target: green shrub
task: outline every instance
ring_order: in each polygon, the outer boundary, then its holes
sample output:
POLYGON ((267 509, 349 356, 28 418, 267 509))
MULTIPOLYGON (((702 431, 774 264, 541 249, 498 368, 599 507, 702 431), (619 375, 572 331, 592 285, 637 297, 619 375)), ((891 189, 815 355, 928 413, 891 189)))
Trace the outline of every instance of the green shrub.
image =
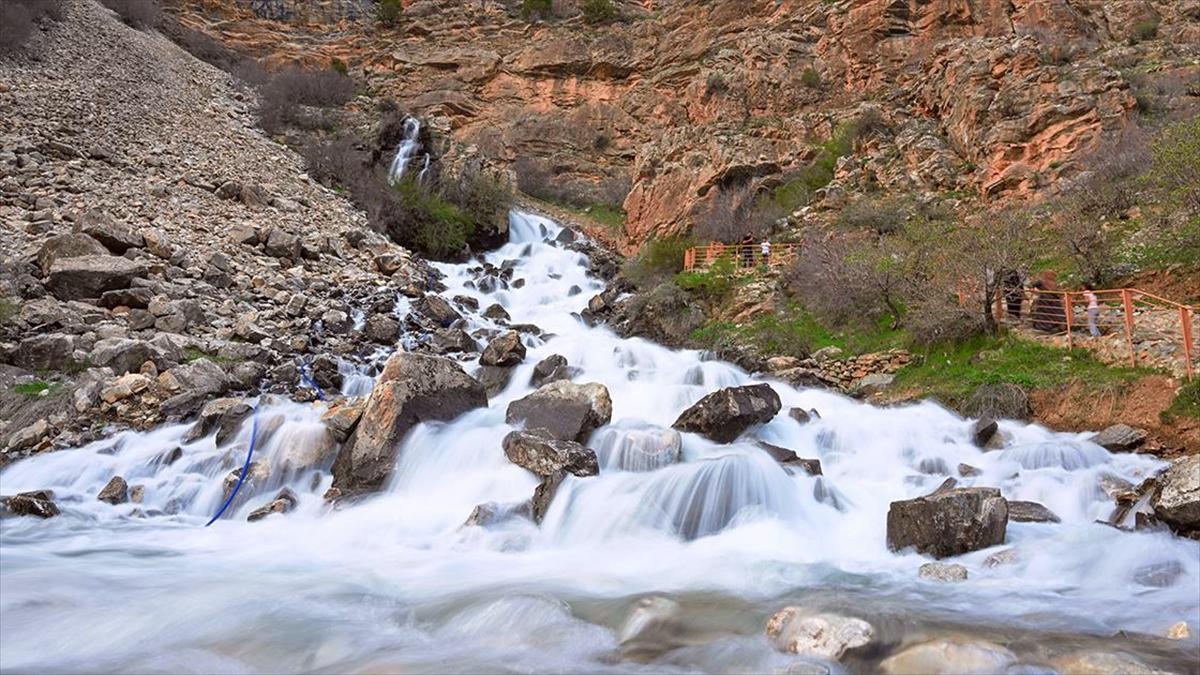
POLYGON ((1134 26, 1131 34, 1129 40, 1131 44, 1147 41, 1156 38, 1158 33, 1159 23, 1159 19, 1148 19, 1137 22, 1134 26))
POLYGON ((526 19, 543 19, 548 18, 552 15, 553 7, 552 0, 522 0, 520 11, 521 16, 526 19))
POLYGON ((686 291, 711 300, 718 300, 727 296, 738 283, 737 264, 733 256, 729 255, 721 258, 716 261, 706 269, 680 272, 673 277, 675 284, 686 291))
POLYGON ((802 85, 806 87, 815 89, 821 86, 822 82, 820 75, 817 70, 812 67, 807 67, 802 73, 800 79, 802 85))
POLYGON ((346 76, 349 74, 349 66, 345 61, 334 56, 330 61, 330 69, 341 75, 346 76))
POLYGON ((611 0, 583 0, 581 7, 582 14, 585 20, 590 23, 599 23, 613 20, 617 14, 616 10, 611 0))
POLYGON ((402 18, 403 12, 403 7, 400 0, 378 0, 375 10, 375 16, 378 23, 384 26, 393 27, 399 24, 402 18))
POLYGON ((437 257, 453 256, 463 250, 475 229, 474 219, 466 212, 440 195, 426 189, 413 179, 399 181, 394 187, 402 204, 410 213, 414 222, 413 242, 419 249, 437 257))
POLYGON ((857 120, 839 125, 832 136, 821 144, 817 157, 808 165, 790 175, 789 180, 775 189, 771 198, 779 208, 788 213, 810 202, 816 191, 828 185, 834 177, 837 161, 842 157, 851 153, 859 135, 859 125, 857 120))
POLYGON ((640 250, 637 255, 627 260, 622 269, 623 275, 630 281, 640 288, 648 288, 656 285, 682 271, 685 252, 694 243, 689 237, 674 236, 648 241, 640 250))

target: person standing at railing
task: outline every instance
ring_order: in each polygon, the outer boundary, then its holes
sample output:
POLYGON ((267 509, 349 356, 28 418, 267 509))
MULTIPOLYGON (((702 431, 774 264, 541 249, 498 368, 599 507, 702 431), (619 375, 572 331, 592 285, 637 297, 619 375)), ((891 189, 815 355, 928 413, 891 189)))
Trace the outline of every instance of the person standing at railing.
POLYGON ((760 248, 762 263, 765 266, 769 266, 770 262, 771 245, 768 239, 765 237, 761 243, 760 248))
POLYGON ((1083 296, 1087 304, 1086 313, 1088 330, 1091 337, 1095 338, 1100 336, 1100 332, 1098 328, 1098 321, 1100 309, 1097 296, 1091 284, 1085 284, 1083 296))
POLYGON ((745 268, 753 267, 753 256, 754 238, 752 234, 746 232, 740 243, 740 252, 742 259, 742 266, 745 268))

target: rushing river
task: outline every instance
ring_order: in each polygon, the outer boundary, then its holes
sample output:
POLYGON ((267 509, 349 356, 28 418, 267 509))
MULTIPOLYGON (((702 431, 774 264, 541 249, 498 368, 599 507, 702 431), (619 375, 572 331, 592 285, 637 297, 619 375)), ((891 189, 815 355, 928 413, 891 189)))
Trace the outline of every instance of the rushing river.
MULTIPOLYGON (((1005 450, 983 453, 970 442, 971 422, 931 403, 879 409, 832 393, 771 383, 785 406, 818 410, 821 418, 803 426, 783 413, 757 431, 759 438, 821 461, 825 476, 791 475, 753 444, 719 445, 685 433, 681 462, 656 469, 622 457, 651 426, 664 427, 707 392, 757 380, 733 365, 587 326, 576 316, 603 284, 587 275, 584 256, 551 243, 559 226, 535 216, 513 213, 511 243, 486 256, 495 266, 512 259, 525 286, 483 294, 470 283, 469 265, 440 265, 448 292, 503 305, 514 323, 537 324, 545 337, 526 337, 529 355, 491 405, 446 424, 418 425, 403 442, 393 479, 378 497, 333 511, 321 499, 331 480, 320 406, 263 400, 258 423, 275 430, 257 451, 271 477, 248 492, 213 527, 202 527, 223 501, 223 478, 242 463, 251 424, 220 448, 211 437, 185 444, 186 425, 120 435, 85 447, 28 458, 0 472, 0 494, 50 487, 63 514, 55 519, 9 518, 0 522, 0 670, 7 672, 527 672, 768 672, 785 670, 797 660, 772 648, 762 630, 772 612, 787 604, 842 611, 872 621, 886 646, 920 634, 973 634, 1003 641, 1031 662, 1046 645, 1114 646, 1168 669, 1196 672, 1197 638, 1171 642, 1160 638, 1176 621, 1200 628, 1200 544, 1161 533, 1127 533, 1099 524, 1113 508, 1098 481, 1105 473, 1137 483, 1163 466, 1151 456, 1109 453, 1076 434, 1053 433, 1035 425, 1001 422, 1011 440, 1005 450), (603 382, 612 393, 613 422, 592 436, 603 466, 598 477, 565 479, 541 527, 518 517, 490 527, 461 527, 477 503, 527 501, 538 480, 506 459, 500 445, 507 403, 528 393, 534 363, 557 353, 579 370, 575 382, 603 382), (884 528, 889 502, 930 492, 962 463, 981 470, 960 484, 1000 487, 1007 498, 1041 502, 1063 519, 1060 524, 1010 523, 1006 545, 956 558, 971 574, 965 583, 941 584, 917 578, 923 556, 888 552, 884 528), (677 602, 671 635, 635 652, 621 647, 629 613, 650 594, 677 602), (295 511, 249 524, 245 518, 287 483, 301 498, 295 511), (95 495, 114 474, 144 488, 143 502, 110 506, 95 495), (991 566, 987 556, 1014 547, 1015 563, 991 566)), ((495 326, 478 313, 468 317, 473 327, 495 326)))

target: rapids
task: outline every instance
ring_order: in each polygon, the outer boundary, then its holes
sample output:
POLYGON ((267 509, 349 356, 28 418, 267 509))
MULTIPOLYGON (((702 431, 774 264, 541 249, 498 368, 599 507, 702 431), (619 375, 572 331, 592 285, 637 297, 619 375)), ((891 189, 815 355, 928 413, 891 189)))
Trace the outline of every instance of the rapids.
MULTIPOLYGON (((771 672, 797 661, 772 649, 762 631, 768 616, 784 604, 845 611, 874 622, 887 645, 915 634, 950 632, 1015 638, 1033 654, 1042 645, 1114 646, 1175 670, 1195 671, 1196 637, 1174 643, 1153 639, 1179 620, 1200 629, 1200 544, 1157 532, 1126 533, 1094 522, 1112 512, 1098 479, 1108 474, 1137 483, 1164 465, 1153 457, 1109 453, 1078 434, 1054 433, 1031 423, 1001 422, 1012 443, 1003 451, 984 453, 970 443, 971 422, 930 402, 880 409, 832 393, 771 383, 785 406, 818 410, 821 418, 802 426, 783 413, 757 431, 761 439, 822 461, 824 476, 790 475, 754 444, 719 445, 685 433, 678 462, 666 465, 642 452, 685 408, 712 390, 758 380, 733 365, 585 325, 577 314, 604 285, 587 274, 584 255, 551 243, 561 228, 540 216, 512 213, 510 243, 485 257, 496 266, 509 259, 526 285, 483 294, 471 282, 470 264, 440 266, 447 292, 503 305, 515 322, 539 325, 543 338, 525 337, 529 354, 491 405, 446 424, 421 424, 403 440, 394 476, 375 498, 331 511, 323 502, 332 456, 318 418, 324 406, 261 398, 256 459, 267 464, 269 480, 242 491, 221 522, 202 527, 223 501, 223 478, 242 463, 251 425, 220 448, 211 437, 184 444, 187 424, 119 435, 78 449, 45 454, 15 463, 0 473, 0 494, 51 488, 63 515, 47 520, 11 517, 0 522, 0 670, 7 672, 518 672, 771 672), (592 436, 603 467, 598 477, 565 479, 541 527, 517 517, 489 527, 461 527, 477 503, 527 501, 538 481, 503 456, 504 408, 527 392, 534 364, 551 353, 564 355, 582 382, 603 382, 612 393, 613 422, 592 436), (960 484, 1000 487, 1008 498, 1041 502, 1063 519, 1061 524, 1010 523, 1006 545, 958 557, 971 576, 961 584, 937 584, 917 578, 921 555, 889 553, 884 537, 888 504, 931 491, 962 462, 981 470, 960 484), (669 596, 680 605, 680 625, 663 647, 634 655, 620 650, 621 626, 638 600, 650 594, 669 596), (145 487, 142 503, 112 506, 94 497, 114 473, 145 487), (301 497, 296 511, 249 524, 245 518, 287 484, 301 497), (1016 563, 991 566, 987 556, 1015 547, 1016 563)), ((373 383, 365 372, 345 363, 346 394, 366 394, 373 383)), ((472 329, 500 327, 476 312, 468 317, 472 329)))

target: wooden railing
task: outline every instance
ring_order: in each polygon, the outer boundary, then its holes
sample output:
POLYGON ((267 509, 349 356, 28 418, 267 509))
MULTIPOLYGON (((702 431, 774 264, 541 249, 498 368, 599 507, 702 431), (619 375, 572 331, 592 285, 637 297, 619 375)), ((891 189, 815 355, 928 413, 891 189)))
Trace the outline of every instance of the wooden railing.
POLYGON ((722 259, 731 261, 735 268, 750 271, 766 267, 773 267, 786 264, 794 260, 801 247, 801 243, 770 243, 769 254, 764 257, 761 243, 749 245, 714 243, 703 246, 691 247, 684 252, 684 271, 690 271, 708 268, 722 259))
MULTIPOLYGON (((1187 379, 1192 380, 1200 366, 1200 328, 1196 325, 1200 316, 1200 308, 1175 302, 1152 293, 1134 288, 1095 290, 1096 302, 1094 311, 1089 312, 1089 300, 1085 291, 1071 291, 1010 288, 998 290, 993 311, 998 320, 1010 325, 1027 325, 1038 333, 1065 336, 1069 347, 1095 347, 1094 339, 1118 332, 1123 334, 1130 365, 1135 366, 1139 363, 1139 342, 1149 342, 1153 344, 1178 346, 1187 379)), ((1143 354, 1141 359, 1146 361, 1148 356, 1143 354)))

